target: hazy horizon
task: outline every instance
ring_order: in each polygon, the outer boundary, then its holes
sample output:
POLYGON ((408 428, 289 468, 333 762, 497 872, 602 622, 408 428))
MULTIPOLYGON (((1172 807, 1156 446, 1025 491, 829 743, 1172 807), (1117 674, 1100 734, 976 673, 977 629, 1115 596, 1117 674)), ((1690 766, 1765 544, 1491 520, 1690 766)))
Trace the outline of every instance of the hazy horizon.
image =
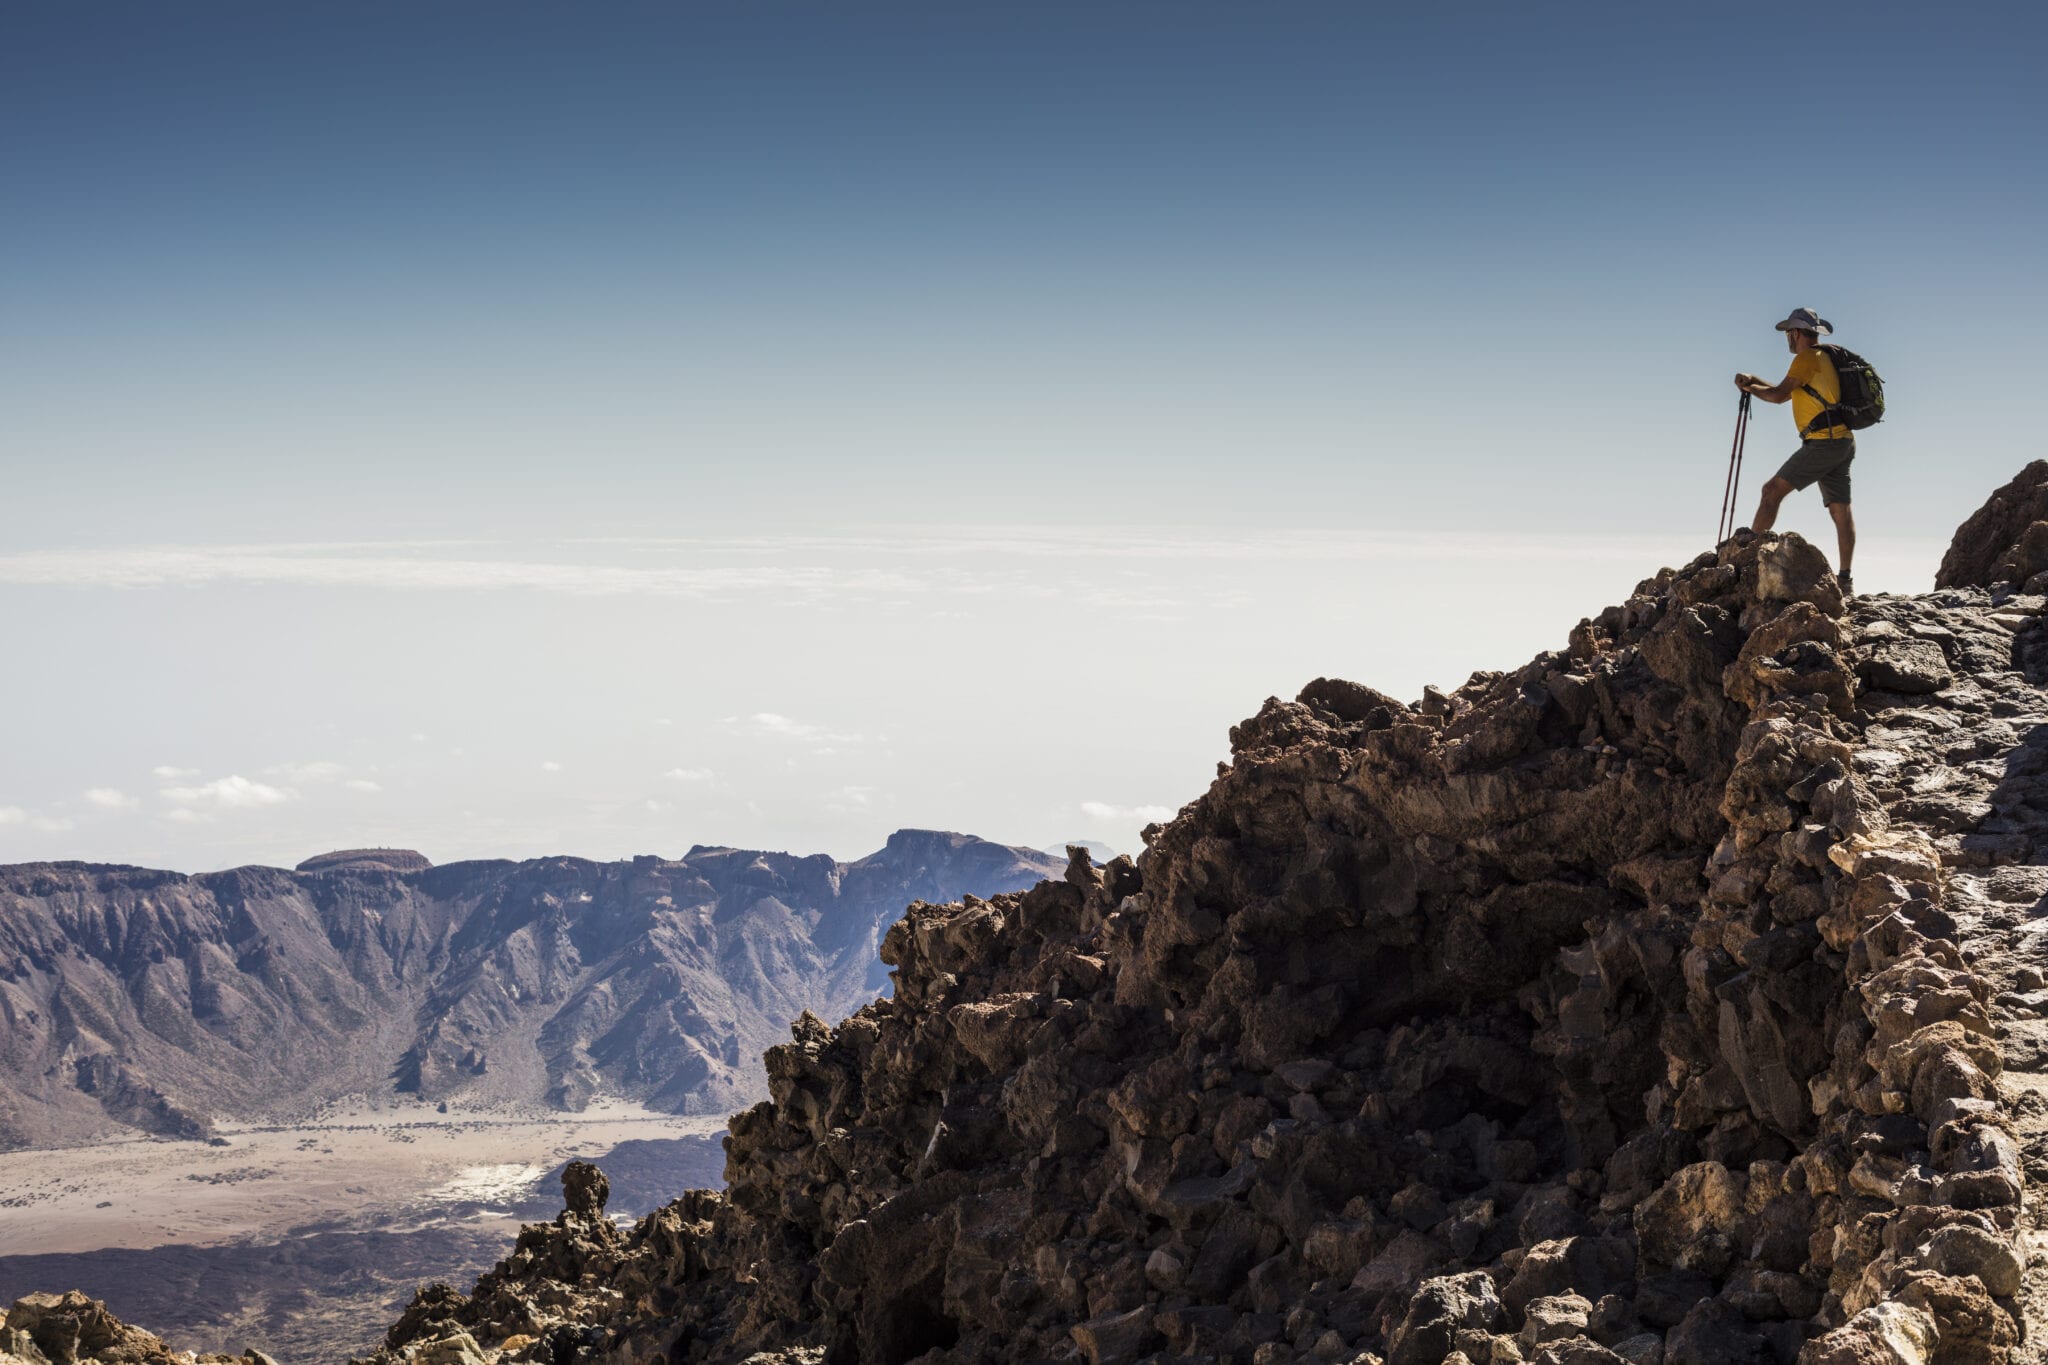
MULTIPOLYGON (((948 828, 1028 848, 1088 837, 1135 854, 1139 829, 1199 795, 1227 750, 1227 727, 1318 675, 1347 676, 1413 700, 1426 682, 1453 688, 1476 669, 1517 667, 1665 563, 1683 562, 1649 539, 1124 535, 1012 530, 973 537, 554 546, 551 558, 482 545, 291 546, 0 556, 0 585, 33 635, 70 629, 82 650, 67 668, 8 680, 15 704, 33 713, 100 696, 106 719, 89 734, 46 729, 16 738, 13 789, 52 792, 40 805, 0 807, 0 862, 84 858, 203 870, 254 863, 283 865, 341 846, 414 847, 438 863, 476 857, 677 855, 694 842, 861 857, 900 827, 948 828), (190 649, 179 622, 195 598, 221 613, 226 645, 190 649), (1023 715, 987 713, 1022 696, 1033 703, 1023 715), (544 667, 553 650, 592 667, 544 667), (174 670, 134 667, 134 659, 178 659, 174 670), (687 619, 690 638, 654 628, 687 619), (1504 576, 1496 554, 1528 567, 1504 576)), ((1863 570, 1871 586, 1931 578, 1940 542, 1890 543, 1863 570)))
MULTIPOLYGON (((1084 836, 1137 852, 1137 830, 1206 787, 1233 723, 1322 673, 1404 695, 1522 662, 1655 571, 1706 550, 1725 471, 1737 369, 1776 375, 1786 310, 1813 305, 1890 381, 1891 416, 1865 437, 1855 472, 1862 590, 1924 590, 1953 527, 2032 457, 2000 396, 2028 392, 2042 295, 2038 160, 2040 15, 1871 7, 1831 36, 1823 64, 1778 7, 1393 10, 1330 6, 828 7, 230 4, 195 12, 143 4, 17 7, 0 15, 0 248, 14 267, 0 283, 0 605, 15 649, 1 678, 0 861, 86 858, 200 870, 383 843, 433 857, 674 854, 697 842, 861 856, 898 826, 944 827, 1033 848, 1084 836)), ((1794 443, 1788 409, 1762 407, 1752 427, 1743 506, 1794 443)), ((1834 548, 1817 495, 1793 496, 1779 524, 1834 548)))

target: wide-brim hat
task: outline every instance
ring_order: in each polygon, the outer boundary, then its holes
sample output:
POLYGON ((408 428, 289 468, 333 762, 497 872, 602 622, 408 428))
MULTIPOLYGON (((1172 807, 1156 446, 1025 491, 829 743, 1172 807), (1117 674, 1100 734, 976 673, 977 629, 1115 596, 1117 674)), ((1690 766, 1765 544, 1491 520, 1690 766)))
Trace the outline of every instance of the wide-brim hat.
POLYGON ((1799 330, 1809 331, 1821 335, 1831 334, 1833 329, 1831 324, 1818 316, 1816 312, 1808 308, 1795 308, 1786 319, 1775 324, 1775 328, 1780 331, 1799 330))

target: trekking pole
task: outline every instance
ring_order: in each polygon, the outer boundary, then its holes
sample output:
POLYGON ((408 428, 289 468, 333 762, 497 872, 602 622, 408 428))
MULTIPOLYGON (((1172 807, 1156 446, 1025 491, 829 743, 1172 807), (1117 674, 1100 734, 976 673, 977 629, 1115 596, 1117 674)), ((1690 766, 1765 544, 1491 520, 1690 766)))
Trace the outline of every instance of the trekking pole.
POLYGON ((1751 407, 1752 394, 1746 391, 1740 395, 1737 419, 1727 478, 1724 485, 1724 498, 1720 518, 1717 524, 1717 546, 1733 535, 1739 515, 1739 486, 1740 472, 1746 437, 1746 429, 1751 407))

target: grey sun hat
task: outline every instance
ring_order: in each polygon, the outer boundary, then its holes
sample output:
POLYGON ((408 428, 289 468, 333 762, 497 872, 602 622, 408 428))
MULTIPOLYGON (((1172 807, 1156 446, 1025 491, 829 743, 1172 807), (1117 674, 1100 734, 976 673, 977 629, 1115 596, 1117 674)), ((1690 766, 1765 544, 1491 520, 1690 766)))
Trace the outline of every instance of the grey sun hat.
POLYGON ((1811 331, 1819 335, 1830 335, 1833 330, 1831 323, 1819 317, 1813 309, 1803 308, 1794 308, 1787 318, 1775 325, 1776 330, 1782 331, 1797 330, 1811 331))

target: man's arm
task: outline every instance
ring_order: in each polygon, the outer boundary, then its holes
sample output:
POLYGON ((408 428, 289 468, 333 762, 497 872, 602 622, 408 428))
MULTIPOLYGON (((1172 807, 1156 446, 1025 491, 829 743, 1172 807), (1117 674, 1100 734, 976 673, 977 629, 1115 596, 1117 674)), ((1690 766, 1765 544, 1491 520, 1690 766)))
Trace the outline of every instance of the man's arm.
POLYGON ((1770 403, 1783 404, 1800 388, 1799 382, 1789 373, 1785 379, 1774 385, 1768 384, 1758 376, 1744 373, 1735 377, 1735 386, 1770 403))

